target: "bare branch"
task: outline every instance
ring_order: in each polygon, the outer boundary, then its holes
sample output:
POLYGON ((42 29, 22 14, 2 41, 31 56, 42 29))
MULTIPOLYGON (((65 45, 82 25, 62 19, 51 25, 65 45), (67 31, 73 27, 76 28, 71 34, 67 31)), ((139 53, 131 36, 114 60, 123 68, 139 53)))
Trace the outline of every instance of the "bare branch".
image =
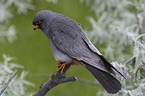
MULTIPOLYGON (((76 81, 79 82, 88 84, 98 86, 102 86, 100 84, 95 82, 83 79, 79 78, 78 77, 76 81)), ((32 74, 29 76, 36 76, 47 77, 51 77, 53 75, 45 74, 32 74)))
POLYGON ((9 84, 16 74, 17 72, 17 70, 15 70, 14 73, 13 73, 5 84, 5 85, 1 91, 0 92, 0 96, 1 96, 4 91, 5 91, 9 84))
POLYGON ((46 93, 54 87, 62 83, 68 82, 71 81, 75 81, 78 79, 74 76, 66 77, 65 74, 67 70, 70 66, 71 65, 67 65, 64 70, 62 74, 61 73, 60 71, 57 72, 53 74, 49 80, 45 83, 41 84, 40 88, 39 89, 33 96, 42 96, 46 95, 46 93))

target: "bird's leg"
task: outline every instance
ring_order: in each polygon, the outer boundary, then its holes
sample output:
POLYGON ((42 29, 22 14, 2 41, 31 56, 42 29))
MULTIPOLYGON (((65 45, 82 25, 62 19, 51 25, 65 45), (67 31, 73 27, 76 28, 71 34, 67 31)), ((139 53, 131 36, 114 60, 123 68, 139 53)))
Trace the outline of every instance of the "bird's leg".
POLYGON ((65 67, 68 63, 63 63, 60 59, 57 64, 57 67, 60 67, 55 71, 59 71, 61 68, 61 74, 62 74, 65 67))

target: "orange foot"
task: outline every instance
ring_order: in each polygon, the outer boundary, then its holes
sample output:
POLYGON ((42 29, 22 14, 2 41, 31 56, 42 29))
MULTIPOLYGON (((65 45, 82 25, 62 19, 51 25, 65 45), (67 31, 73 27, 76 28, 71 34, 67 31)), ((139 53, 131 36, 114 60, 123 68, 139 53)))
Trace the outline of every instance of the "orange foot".
POLYGON ((57 67, 60 67, 55 71, 59 71, 61 68, 61 74, 62 74, 65 67, 68 63, 66 63, 60 64, 62 63, 60 59, 57 64, 57 67))

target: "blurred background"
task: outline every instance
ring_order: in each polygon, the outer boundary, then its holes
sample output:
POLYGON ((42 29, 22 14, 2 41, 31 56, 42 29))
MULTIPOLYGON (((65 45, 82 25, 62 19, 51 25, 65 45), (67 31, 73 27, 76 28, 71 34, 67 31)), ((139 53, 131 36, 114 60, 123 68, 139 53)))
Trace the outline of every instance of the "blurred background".
MULTIPOLYGON (((40 74, 46 74, 50 75, 56 72, 57 68, 56 66, 57 62, 54 58, 51 52, 49 41, 45 35, 39 30, 34 31, 33 29, 32 20, 36 13, 42 10, 50 10, 55 12, 60 13, 80 23, 86 34, 96 46, 104 56, 111 61, 113 65, 123 72, 132 77, 130 83, 126 81, 122 78, 118 77, 118 79, 122 82, 123 88, 116 96, 120 95, 125 96, 132 94, 136 94, 132 96, 143 96, 145 93, 145 41, 145 28, 144 30, 145 11, 144 10, 145 0, 85 0, 1 0, 0 3, 0 62, 1 60, 0 66, 1 66, 0 70, 1 77, 0 88, 1 88, 14 69, 18 69, 17 76, 14 80, 15 84, 11 84, 10 86, 2 96, 29 96, 37 91, 42 83, 46 82, 50 78, 47 76, 43 76, 40 74), (20 93, 15 91, 13 90, 20 90, 20 93), (15 82, 16 79, 19 82, 15 82), (2 74, 5 73, 5 75, 2 74)), ((106 93, 102 87, 85 83, 79 82, 68 82, 57 86, 48 92, 46 96, 93 96, 110 95, 106 93)), ((81 66, 72 66, 67 72, 67 76, 75 76, 85 80, 89 80, 93 82, 97 82, 93 76, 86 69, 81 66)))

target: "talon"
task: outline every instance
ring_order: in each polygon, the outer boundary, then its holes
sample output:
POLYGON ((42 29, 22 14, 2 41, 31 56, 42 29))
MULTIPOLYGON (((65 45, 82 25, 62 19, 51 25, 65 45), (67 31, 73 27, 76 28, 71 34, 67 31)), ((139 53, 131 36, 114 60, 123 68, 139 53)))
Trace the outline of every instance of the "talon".
POLYGON ((59 60, 57 64, 57 67, 60 67, 61 66, 61 62, 63 61, 59 60))
POLYGON ((55 71, 59 71, 61 68, 61 74, 62 74, 64 69, 67 64, 67 63, 60 64, 63 63, 59 60, 57 64, 57 67, 60 67, 55 71))
POLYGON ((55 71, 59 71, 62 67, 60 67, 55 71))
POLYGON ((57 64, 58 65, 60 65, 62 61, 60 59, 57 64))

